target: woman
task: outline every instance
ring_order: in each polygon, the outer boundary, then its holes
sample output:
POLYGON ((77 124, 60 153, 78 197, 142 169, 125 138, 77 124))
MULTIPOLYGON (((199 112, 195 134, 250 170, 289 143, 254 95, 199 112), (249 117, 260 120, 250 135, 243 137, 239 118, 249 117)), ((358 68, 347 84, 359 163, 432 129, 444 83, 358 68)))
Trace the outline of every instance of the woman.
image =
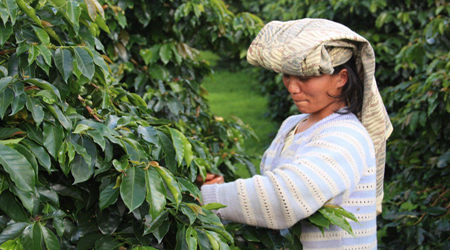
POLYGON ((303 223, 301 240, 305 249, 376 249, 376 216, 381 210, 386 140, 392 131, 392 127, 378 91, 374 77, 375 62, 373 50, 367 40, 340 24, 322 19, 303 19, 289 22, 271 22, 262 29, 250 46, 247 57, 250 64, 283 73, 283 82, 298 109, 302 114, 289 117, 283 123, 276 137, 264 155, 261 164, 261 175, 224 184, 204 185, 202 189, 204 203, 218 202, 228 206, 216 212, 223 219, 263 227, 278 229, 289 228, 302 219, 309 217, 326 203, 339 205, 356 216, 361 224, 350 222, 356 237, 349 235, 341 229, 333 226, 323 235, 316 227, 303 223))

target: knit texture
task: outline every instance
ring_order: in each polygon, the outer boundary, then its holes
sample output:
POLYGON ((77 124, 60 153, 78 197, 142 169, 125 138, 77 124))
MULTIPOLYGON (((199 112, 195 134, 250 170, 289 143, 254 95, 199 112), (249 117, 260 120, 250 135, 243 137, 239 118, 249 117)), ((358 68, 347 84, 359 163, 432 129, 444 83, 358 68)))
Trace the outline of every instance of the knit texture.
POLYGON ((302 219, 309 217, 326 203, 339 205, 356 216, 361 224, 349 221, 356 236, 356 238, 337 227, 333 226, 326 230, 324 236, 316 227, 303 222, 301 240, 305 249, 377 249, 376 232, 376 162, 373 144, 369 135, 358 119, 352 114, 343 115, 335 113, 318 122, 303 132, 295 134, 294 142, 281 154, 286 136, 306 115, 298 115, 290 117, 284 121, 271 145, 264 154, 261 164, 261 175, 256 175, 247 179, 239 179, 233 182, 223 184, 207 185, 202 186, 203 200, 205 204, 215 202, 222 203, 228 207, 216 211, 221 219, 262 227, 277 229, 289 228, 302 219))

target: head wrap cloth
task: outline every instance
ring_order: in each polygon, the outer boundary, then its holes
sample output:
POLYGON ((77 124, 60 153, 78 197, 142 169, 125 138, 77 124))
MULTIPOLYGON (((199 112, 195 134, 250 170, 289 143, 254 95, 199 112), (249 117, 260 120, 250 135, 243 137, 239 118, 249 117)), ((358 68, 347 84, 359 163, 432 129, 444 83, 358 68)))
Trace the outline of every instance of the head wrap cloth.
POLYGON ((386 141, 393 129, 377 87, 374 75, 375 69, 375 58, 373 49, 367 40, 345 26, 338 23, 323 19, 302 19, 288 22, 272 21, 263 27, 248 49, 247 59, 250 64, 263 67, 270 70, 296 76, 316 76, 333 73, 333 67, 343 64, 353 56, 355 60, 358 73, 364 84, 364 92, 362 112, 358 117, 368 132, 374 144, 377 168, 376 166, 376 202, 377 212, 381 214, 381 207, 383 196, 383 185, 386 151, 386 141))

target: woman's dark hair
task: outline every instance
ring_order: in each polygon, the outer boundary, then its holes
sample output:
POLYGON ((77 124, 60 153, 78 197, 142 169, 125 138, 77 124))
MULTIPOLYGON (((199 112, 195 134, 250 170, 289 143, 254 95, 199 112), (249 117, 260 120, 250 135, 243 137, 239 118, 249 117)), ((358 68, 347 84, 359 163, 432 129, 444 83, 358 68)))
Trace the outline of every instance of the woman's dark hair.
POLYGON ((348 79, 347 83, 343 87, 340 95, 334 97, 346 102, 347 106, 343 111, 335 111, 340 114, 344 114, 353 113, 358 116, 362 109, 363 98, 364 90, 363 83, 360 78, 357 72, 354 58, 352 57, 349 61, 341 65, 334 67, 333 75, 336 75, 344 69, 346 69, 348 73, 348 79))

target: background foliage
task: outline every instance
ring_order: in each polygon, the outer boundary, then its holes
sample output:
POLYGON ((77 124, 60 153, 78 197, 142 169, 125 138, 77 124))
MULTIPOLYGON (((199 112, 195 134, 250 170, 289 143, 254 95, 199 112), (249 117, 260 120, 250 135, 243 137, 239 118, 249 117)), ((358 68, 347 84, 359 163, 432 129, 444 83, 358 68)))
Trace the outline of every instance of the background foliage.
POLYGON ((0 244, 2 249, 154 249, 151 247, 171 249, 229 249, 234 240, 210 209, 217 209, 218 205, 201 206, 201 196, 194 182, 198 174, 205 176, 206 172, 222 173, 229 179, 236 178, 234 164, 239 161, 254 173, 254 168, 241 146, 245 137, 253 136, 253 131, 241 123, 214 117, 209 111, 200 82, 211 70, 207 62, 199 60, 197 48, 209 47, 226 49, 233 54, 241 54, 241 47, 254 36, 262 24, 259 18, 247 13, 233 14, 222 1, 95 1, 67 1, 63 0, 41 1, 5 0, 0 3, 0 47, 0 244))
MULTIPOLYGON (((376 77, 389 113, 394 126, 394 132, 388 142, 388 153, 385 186, 384 213, 379 217, 379 247, 391 249, 450 249, 450 208, 449 204, 450 190, 447 180, 450 172, 450 83, 449 79, 450 65, 450 3, 446 1, 391 1, 379 0, 349 1, 345 0, 337 1, 262 1, 233 1, 235 8, 256 13, 265 21, 278 20, 289 20, 310 17, 331 19, 346 25, 369 40, 373 46, 377 57, 377 66, 376 77)), ((284 90, 280 76, 257 69, 255 76, 260 78, 261 91, 269 96, 269 116, 276 120, 281 121, 286 117, 298 111, 289 101, 288 93, 284 90)))

